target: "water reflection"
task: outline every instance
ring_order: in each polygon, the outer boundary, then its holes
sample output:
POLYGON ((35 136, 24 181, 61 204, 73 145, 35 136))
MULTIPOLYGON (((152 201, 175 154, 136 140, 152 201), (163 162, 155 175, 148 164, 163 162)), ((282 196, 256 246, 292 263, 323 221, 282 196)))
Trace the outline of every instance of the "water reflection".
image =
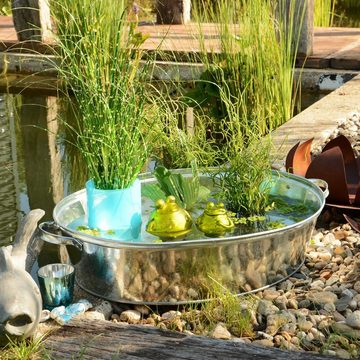
POLYGON ((64 195, 64 180, 61 159, 61 144, 57 140, 59 133, 59 128, 57 119, 58 105, 55 97, 21 95, 1 95, 0 108, 0 158, 2 172, 0 176, 0 244, 4 245, 10 242, 16 230, 20 217, 31 209, 40 208, 46 211, 45 219, 51 219, 53 207, 64 195))

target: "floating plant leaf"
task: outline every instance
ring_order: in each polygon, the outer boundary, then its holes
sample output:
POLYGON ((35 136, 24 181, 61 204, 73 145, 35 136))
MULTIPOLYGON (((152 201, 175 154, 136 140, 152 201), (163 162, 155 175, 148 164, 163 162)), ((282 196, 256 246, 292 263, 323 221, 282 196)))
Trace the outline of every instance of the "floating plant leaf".
POLYGON ((165 193, 161 189, 158 184, 146 184, 146 185, 142 187, 142 195, 150 199, 155 202, 159 199, 165 199, 166 197, 165 193))
POLYGON ((197 169, 196 164, 192 162, 192 177, 186 177, 179 173, 174 173, 162 166, 157 167, 154 172, 154 175, 158 182, 159 183, 145 186, 143 190, 144 195, 155 201, 162 198, 172 195, 176 198, 178 205, 188 210, 192 208, 198 202, 206 199, 210 193, 210 190, 204 186, 200 185, 200 181, 197 169))

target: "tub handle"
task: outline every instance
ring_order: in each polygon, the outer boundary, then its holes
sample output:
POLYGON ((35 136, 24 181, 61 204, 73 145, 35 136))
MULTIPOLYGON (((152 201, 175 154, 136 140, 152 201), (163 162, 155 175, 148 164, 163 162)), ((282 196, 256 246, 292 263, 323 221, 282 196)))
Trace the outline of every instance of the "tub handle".
POLYGON ((53 221, 49 221, 47 222, 43 222, 38 225, 41 232, 40 237, 42 240, 53 244, 62 245, 70 245, 74 246, 80 250, 83 251, 83 246, 82 242, 70 236, 65 236, 61 228, 53 221))
POLYGON ((325 198, 327 198, 329 194, 328 183, 325 181, 321 179, 313 178, 308 179, 308 180, 321 189, 323 193, 325 198))

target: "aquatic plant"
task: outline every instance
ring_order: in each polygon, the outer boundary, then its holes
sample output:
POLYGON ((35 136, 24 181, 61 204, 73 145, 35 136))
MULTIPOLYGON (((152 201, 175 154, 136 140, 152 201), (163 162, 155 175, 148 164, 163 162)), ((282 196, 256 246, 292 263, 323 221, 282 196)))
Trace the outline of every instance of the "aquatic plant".
POLYGON ((194 15, 197 22, 200 41, 199 47, 203 50, 200 57, 205 66, 205 71, 202 78, 196 84, 195 91, 189 92, 188 97, 193 98, 199 106, 204 106, 210 113, 220 121, 228 117, 226 106, 220 96, 219 89, 226 85, 229 99, 237 99, 241 97, 242 101, 238 103, 238 116, 246 118, 246 126, 252 127, 263 134, 268 133, 292 117, 294 106, 294 92, 297 88, 294 84, 294 77, 295 57, 299 35, 293 31, 293 25, 295 21, 300 22, 302 14, 296 14, 294 4, 290 6, 289 15, 285 16, 285 1, 280 1, 276 8, 274 2, 270 0, 242 0, 238 2, 227 0, 221 0, 206 8, 207 0, 199 0, 198 5, 194 10, 194 15), (219 36, 220 46, 218 50, 210 50, 206 47, 203 22, 213 23, 219 36))
POLYGON ((320 27, 332 27, 334 23, 335 12, 335 8, 337 1, 335 0, 317 0, 314 4, 314 25, 320 27))
POLYGON ((75 116, 75 124, 66 123, 74 135, 75 145, 79 150, 86 165, 89 177, 93 179, 97 188, 106 189, 126 188, 133 183, 148 157, 152 142, 152 126, 158 113, 151 111, 151 102, 146 82, 151 71, 150 59, 141 64, 142 54, 140 47, 144 40, 144 36, 137 32, 135 25, 127 22, 126 0, 114 2, 110 0, 87 0, 81 1, 65 0, 53 3, 53 11, 57 32, 58 54, 62 60, 57 68, 73 100, 73 112, 75 116))

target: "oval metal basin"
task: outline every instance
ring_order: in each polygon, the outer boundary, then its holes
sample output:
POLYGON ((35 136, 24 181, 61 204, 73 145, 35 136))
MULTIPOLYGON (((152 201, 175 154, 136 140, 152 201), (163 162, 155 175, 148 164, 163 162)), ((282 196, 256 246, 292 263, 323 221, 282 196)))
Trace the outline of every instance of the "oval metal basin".
MULTIPOLYGON (((143 197, 142 217, 143 221, 141 236, 137 239, 124 241, 120 238, 95 236, 78 231, 74 224, 86 225, 86 195, 84 189, 66 197, 56 205, 53 215, 55 223, 61 231, 62 235, 54 235, 43 227, 43 240, 58 243, 72 243, 82 248, 81 260, 76 266, 76 281, 83 289, 99 297, 118 302, 137 303, 153 305, 178 304, 203 301, 209 298, 215 287, 220 285, 235 294, 242 294, 256 291, 275 284, 290 276, 300 268, 304 262, 306 245, 311 236, 316 220, 324 206, 326 194, 312 181, 292 174, 273 172, 273 184, 271 194, 300 201, 311 209, 311 214, 302 220, 277 229, 245 233, 235 232, 222 237, 214 238, 207 237, 194 227, 190 235, 180 240, 162 241, 144 230, 154 203, 143 197)), ((140 175, 142 186, 157 181, 149 174, 140 175)), ((179 170, 186 176, 192 176, 187 170, 179 170)), ((200 181, 209 182, 207 176, 202 176, 200 181)))

